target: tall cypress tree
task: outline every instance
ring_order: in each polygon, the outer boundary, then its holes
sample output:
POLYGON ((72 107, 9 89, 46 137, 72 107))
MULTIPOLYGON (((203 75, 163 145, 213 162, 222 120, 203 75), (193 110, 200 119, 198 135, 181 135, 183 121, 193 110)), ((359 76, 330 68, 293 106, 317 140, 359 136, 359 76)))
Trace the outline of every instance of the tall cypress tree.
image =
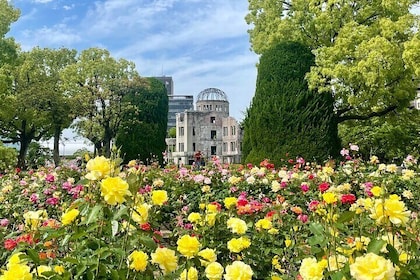
POLYGON ((122 155, 125 161, 134 159, 138 159, 146 163, 157 160, 163 164, 163 157, 162 153, 166 148, 165 140, 167 128, 168 100, 167 92, 163 84, 158 80, 154 78, 137 78, 130 84, 125 89, 123 101, 128 102, 133 106, 123 120, 121 128, 116 137, 116 144, 120 149, 122 155))
POLYGON ((244 128, 243 157, 245 162, 258 163, 267 158, 278 164, 287 155, 292 158, 301 156, 310 161, 321 161, 337 154, 340 148, 340 143, 337 131, 337 125, 333 110, 334 99, 331 94, 321 94, 309 90, 304 76, 314 64, 314 57, 309 49, 300 43, 292 42, 282 42, 267 51, 261 56, 258 71, 256 91, 244 122, 244 128))

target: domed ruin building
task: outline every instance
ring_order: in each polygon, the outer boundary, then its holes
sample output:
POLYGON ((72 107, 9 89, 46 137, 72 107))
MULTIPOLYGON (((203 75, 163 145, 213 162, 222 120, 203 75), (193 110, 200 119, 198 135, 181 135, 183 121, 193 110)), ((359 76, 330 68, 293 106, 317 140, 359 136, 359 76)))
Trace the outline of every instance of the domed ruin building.
POLYGON ((242 131, 238 122, 234 118, 229 116, 229 102, 226 93, 219 89, 215 88, 208 88, 198 93, 195 110, 187 110, 181 113, 176 114, 176 139, 175 150, 171 155, 171 159, 176 164, 180 165, 193 163, 195 154, 200 151, 204 159, 208 160, 216 156, 224 163, 240 163, 241 157, 242 131))

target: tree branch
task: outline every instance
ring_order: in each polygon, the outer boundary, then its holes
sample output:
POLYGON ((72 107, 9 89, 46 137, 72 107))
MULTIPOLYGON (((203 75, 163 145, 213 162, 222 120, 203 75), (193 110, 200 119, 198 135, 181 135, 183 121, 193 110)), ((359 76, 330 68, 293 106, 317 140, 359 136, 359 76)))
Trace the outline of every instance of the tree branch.
POLYGON ((364 115, 352 115, 338 116, 337 119, 338 123, 349 120, 365 120, 369 119, 373 117, 377 117, 385 115, 393 111, 399 107, 395 105, 391 105, 393 106, 390 106, 381 111, 377 112, 371 112, 370 114, 364 115))

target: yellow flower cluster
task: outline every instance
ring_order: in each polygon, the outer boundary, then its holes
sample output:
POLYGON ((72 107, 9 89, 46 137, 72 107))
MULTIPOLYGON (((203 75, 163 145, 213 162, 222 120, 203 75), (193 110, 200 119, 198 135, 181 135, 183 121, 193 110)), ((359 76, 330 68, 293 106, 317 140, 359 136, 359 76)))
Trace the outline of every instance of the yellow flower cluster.
POLYGON ((377 224, 386 224, 388 220, 395 225, 402 225, 406 224, 409 219, 411 212, 406 208, 405 204, 398 195, 390 195, 389 198, 384 200, 380 199, 375 200, 373 208, 371 209, 371 213, 370 217, 376 220, 377 224))
POLYGON ((177 242, 177 249, 180 253, 188 258, 190 258, 196 255, 199 251, 201 245, 197 238, 198 237, 192 237, 189 235, 183 235, 177 242))
POLYGON ((206 266, 216 261, 217 260, 217 256, 215 250, 213 249, 208 248, 201 250, 198 254, 198 256, 202 257, 200 259, 201 265, 206 266))
POLYGON ((224 269, 222 265, 220 263, 216 262, 212 262, 206 267, 205 271, 206 277, 210 280, 221 280, 223 275, 224 269))
POLYGON ((180 280, 198 280, 198 272, 196 268, 195 267, 191 267, 187 270, 188 269, 184 269, 180 276, 180 280))
POLYGON ((36 211, 29 211, 23 214, 23 216, 25 220, 25 225, 32 230, 36 230, 42 223, 44 221, 47 219, 48 219, 48 215, 46 211, 44 210, 38 210, 36 211))
POLYGON ((324 192, 322 196, 325 203, 328 204, 335 204, 333 203, 337 202, 338 198, 337 197, 334 193, 330 192, 324 192))
POLYGON ((134 270, 137 271, 145 271, 147 266, 148 256, 147 254, 142 251, 135 250, 129 255, 128 260, 130 262, 129 264, 129 268, 134 270))
POLYGON ((224 280, 251 280, 252 278, 253 272, 250 266, 240 261, 234 261, 231 265, 227 265, 226 268, 226 272, 224 276, 224 280))
POLYGON ((237 200, 237 198, 233 197, 226 197, 224 200, 224 204, 227 209, 231 209, 229 208, 236 206, 237 200))
POLYGON ((64 213, 63 213, 61 221, 63 226, 71 224, 76 218, 79 214, 79 210, 75 209, 70 209, 72 210, 69 210, 64 213))
POLYGON ((111 205, 114 205, 125 202, 125 196, 130 195, 129 187, 128 183, 123 180, 122 178, 118 177, 108 177, 101 181, 101 194, 106 202, 111 205))
POLYGON ((142 203, 142 204, 139 203, 135 205, 133 210, 134 210, 131 215, 132 219, 140 225, 148 222, 149 210, 151 207, 152 206, 146 203, 142 203))
POLYGON ((229 242, 228 240, 227 246, 230 251, 231 252, 238 253, 247 248, 251 245, 251 244, 250 240, 246 237, 241 237, 239 238, 232 238, 229 242))
POLYGON ((25 255, 22 253, 16 253, 11 256, 8 262, 7 266, 7 270, 3 271, 3 275, 0 276, 0 280, 14 280, 18 279, 23 280, 32 280, 33 276, 30 272, 30 267, 26 265, 25 261, 21 260, 21 256, 25 255))
POLYGON ((354 263, 350 265, 350 272, 352 276, 356 279, 372 279, 391 280, 395 280, 395 269, 392 264, 391 261, 384 258, 373 253, 369 253, 364 256, 357 257, 354 263))
POLYGON ((192 223, 198 223, 200 222, 202 218, 201 219, 201 214, 196 212, 193 212, 188 215, 187 220, 192 223))
POLYGON ((227 222, 227 227, 230 229, 232 233, 243 234, 247 231, 248 228, 245 221, 241 220, 242 219, 231 217, 233 218, 229 218, 227 222))
POLYGON ((309 257, 311 258, 307 258, 303 259, 300 267, 299 272, 303 280, 322 280, 323 278, 323 274, 324 270, 327 266, 327 261, 323 260, 319 262, 313 257, 309 257))
POLYGON ((154 190, 152 193, 152 201, 154 205, 158 205, 161 206, 165 203, 167 202, 168 198, 167 192, 163 190, 154 190))
POLYGON ((259 230, 263 229, 268 230, 272 228, 272 222, 269 220, 264 218, 259 220, 255 223, 255 227, 259 230))
POLYGON ((162 270, 164 274, 168 274, 176 270, 178 266, 178 259, 173 250, 166 248, 157 248, 154 253, 151 254, 151 259, 153 264, 158 264, 159 266, 162 270))
POLYGON ((84 176, 88 179, 91 180, 98 180, 111 176, 114 170, 114 165, 111 161, 111 160, 103 156, 101 156, 89 160, 86 165, 86 169, 90 172, 84 176))

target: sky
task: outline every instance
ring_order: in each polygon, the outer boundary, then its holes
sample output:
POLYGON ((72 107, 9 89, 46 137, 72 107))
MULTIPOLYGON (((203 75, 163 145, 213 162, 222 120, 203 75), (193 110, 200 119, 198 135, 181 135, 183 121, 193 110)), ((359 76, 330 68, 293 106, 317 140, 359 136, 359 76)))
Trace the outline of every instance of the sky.
POLYGON ((250 50, 249 36, 247 32, 249 28, 244 19, 248 11, 248 0, 99 0, 95 1, 83 0, 11 0, 12 5, 22 11, 18 21, 12 24, 10 31, 7 35, 15 38, 23 50, 29 50, 36 46, 55 49, 62 47, 74 49, 80 51, 93 47, 108 49, 114 58, 123 58, 135 63, 140 76, 172 76, 174 83, 174 94, 183 95, 194 95, 195 99, 202 90, 212 87, 220 89, 227 94, 230 104, 230 115, 239 120, 243 119, 243 113, 249 105, 254 94, 257 71, 256 66, 259 57, 250 50))
MULTIPOLYGON (((134 62, 139 73, 142 77, 157 76, 171 76, 174 80, 174 95, 193 95, 195 102, 197 96, 202 90, 212 87, 220 89, 227 94, 230 105, 230 115, 239 120, 244 119, 244 113, 254 95, 257 72, 256 65, 259 57, 250 50, 249 36, 247 31, 250 27, 246 23, 244 18, 248 11, 248 0, 98 0, 94 1, 84 0, 9 0, 10 3, 21 11, 20 19, 11 25, 9 33, 5 36, 14 37, 24 51, 30 50, 35 47, 57 49, 63 47, 80 51, 94 47, 107 49, 115 59, 122 58, 134 62)), ((88 147, 85 141, 75 137, 74 133, 66 129, 63 136, 65 143, 60 146, 61 154, 71 154, 79 148, 88 147)), ((44 145, 52 146, 51 142, 44 145)))

